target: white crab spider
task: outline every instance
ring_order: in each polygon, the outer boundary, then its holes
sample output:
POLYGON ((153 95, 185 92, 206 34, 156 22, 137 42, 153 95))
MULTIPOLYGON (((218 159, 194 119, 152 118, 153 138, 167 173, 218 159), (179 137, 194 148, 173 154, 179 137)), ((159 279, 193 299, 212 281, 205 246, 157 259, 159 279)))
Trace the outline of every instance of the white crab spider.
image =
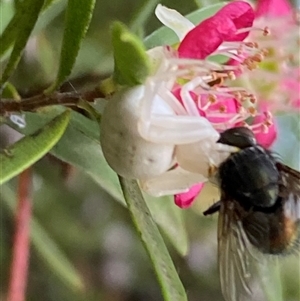
MULTIPOLYGON (((189 80, 183 85, 181 95, 183 104, 171 93, 171 89, 174 85, 178 75, 182 76, 190 74, 191 68, 185 70, 180 68, 184 61, 179 59, 165 60, 160 48, 152 51, 152 57, 156 66, 156 73, 149 78, 144 85, 125 89, 116 94, 108 103, 103 113, 101 124, 101 144, 105 158, 111 167, 120 175, 127 178, 134 178, 139 180, 144 190, 155 196, 185 192, 193 184, 207 180, 210 166, 217 166, 228 156, 231 149, 225 146, 221 146, 216 143, 219 137, 218 133, 206 118, 200 116, 195 103, 191 98, 189 93, 194 87, 203 83, 203 77, 196 76, 194 80, 189 80), (180 167, 173 168, 178 162, 180 167)), ((205 64, 199 62, 195 67, 195 70, 205 69, 205 64)))
MULTIPOLYGON (((205 110, 211 104, 207 103, 202 109, 200 100, 196 103, 191 94, 192 91, 201 97, 206 94, 211 96, 232 97, 239 94, 243 102, 248 97, 243 88, 237 87, 224 88, 210 87, 216 79, 231 78, 230 71, 236 70, 234 66, 224 66, 204 60, 178 59, 170 49, 165 53, 162 47, 158 47, 148 52, 153 64, 155 71, 147 80, 144 85, 121 91, 110 100, 104 112, 101 127, 101 143, 104 154, 110 166, 119 174, 125 177, 138 179, 144 190, 156 196, 187 191, 193 184, 207 180, 212 167, 218 167, 235 148, 216 143, 219 137, 218 133, 207 119, 200 116, 199 109, 205 110), (180 92, 181 102, 172 94, 176 85, 180 86, 180 92)), ((156 16, 167 26, 174 30, 180 41, 195 26, 174 10, 158 5, 156 9, 156 16)), ((225 44, 220 46, 214 54, 223 53, 230 58, 239 59, 234 50, 240 51, 240 44, 225 44)), ((230 126, 234 123, 245 120, 245 113, 252 115, 248 112, 238 112, 225 124, 215 124, 214 126, 219 129, 230 126)), ((253 51, 252 47, 249 51, 253 51)))

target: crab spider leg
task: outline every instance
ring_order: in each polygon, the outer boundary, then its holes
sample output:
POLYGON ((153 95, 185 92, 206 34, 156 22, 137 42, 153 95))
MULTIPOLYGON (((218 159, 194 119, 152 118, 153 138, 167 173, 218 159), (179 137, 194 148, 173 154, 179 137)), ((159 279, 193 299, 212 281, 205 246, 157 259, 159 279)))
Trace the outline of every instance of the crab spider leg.
POLYGON ((165 89, 160 89, 162 90, 158 91, 158 95, 172 108, 175 114, 182 115, 187 115, 187 113, 183 106, 182 105, 178 100, 169 90, 165 89))
POLYGON ((200 117, 190 116, 167 115, 157 114, 153 114, 151 120, 151 124, 155 127, 159 127, 163 129, 172 129, 180 132, 181 131, 189 131, 203 129, 209 128, 208 129, 212 130, 213 128, 207 119, 203 117, 199 116, 200 117))
POLYGON ((144 87, 144 98, 140 106, 140 113, 141 119, 145 121, 148 125, 150 122, 153 105, 154 99, 158 91, 161 87, 163 83, 158 84, 153 81, 149 80, 144 87))
MULTIPOLYGON (((200 123, 198 127, 187 129, 189 127, 181 128, 182 123, 178 122, 178 123, 174 122, 174 128, 159 127, 152 125, 148 127, 142 122, 138 123, 138 128, 139 132, 144 139, 155 143, 178 144, 183 144, 196 142, 206 138, 207 137, 211 137, 215 130, 211 127, 203 127, 203 124, 200 123)), ((166 119, 168 123, 165 124, 170 125, 168 119, 166 119)), ((176 116, 177 118, 182 116, 176 116)))
POLYGON ((184 106, 186 109, 189 115, 194 116, 200 116, 200 114, 196 104, 192 97, 189 91, 193 91, 199 85, 205 88, 210 88, 206 83, 201 77, 197 77, 195 78, 184 85, 183 85, 180 93, 184 106))
POLYGON ((179 167, 174 169, 166 172, 154 178, 149 179, 140 181, 141 186, 144 191, 154 196, 159 197, 165 195, 172 195, 184 192, 187 192, 189 188, 193 185, 197 183, 204 182, 208 180, 207 178, 200 174, 193 173, 185 170, 179 167))
POLYGON ((203 141, 199 141, 195 143, 179 145, 176 146, 175 151, 175 156, 178 164, 184 169, 191 172, 201 174, 209 178, 212 171, 211 168, 215 167, 216 168, 229 157, 231 153, 236 152, 238 148, 218 143, 217 142, 218 139, 217 136, 212 136, 203 141))

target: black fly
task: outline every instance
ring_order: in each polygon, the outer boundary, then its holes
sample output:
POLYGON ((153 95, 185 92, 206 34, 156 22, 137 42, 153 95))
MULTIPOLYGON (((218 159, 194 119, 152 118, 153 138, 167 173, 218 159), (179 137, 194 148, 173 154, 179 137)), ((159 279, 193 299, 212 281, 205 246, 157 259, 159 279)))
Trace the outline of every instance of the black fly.
POLYGON ((236 147, 240 150, 232 154, 218 168, 217 176, 221 192, 221 200, 213 205, 205 211, 203 215, 209 215, 219 211, 218 236, 218 257, 222 292, 226 301, 240 301, 243 296, 247 296, 247 300, 252 300, 252 288, 255 281, 255 271, 258 266, 266 264, 268 256, 262 256, 269 254, 275 255, 299 251, 300 229, 300 173, 278 161, 270 151, 257 144, 253 133, 244 126, 227 130, 222 133, 218 142, 236 147))

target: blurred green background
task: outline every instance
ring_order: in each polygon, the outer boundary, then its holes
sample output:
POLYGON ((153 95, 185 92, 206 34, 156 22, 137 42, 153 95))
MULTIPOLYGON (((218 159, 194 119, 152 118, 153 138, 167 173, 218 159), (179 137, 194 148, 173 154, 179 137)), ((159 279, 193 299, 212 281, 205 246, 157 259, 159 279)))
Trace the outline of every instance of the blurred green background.
MULTIPOLYGON (((33 211, 36 229, 43 231, 51 241, 50 246, 45 235, 41 235, 38 245, 45 245, 53 256, 48 256, 43 249, 32 245, 31 252, 27 301, 99 301, 158 301, 163 299, 150 263, 143 247, 133 227, 126 208, 98 185, 93 179, 83 172, 60 161, 49 154, 33 166, 33 211), (55 259, 62 270, 57 274, 55 259), (76 269, 68 270, 71 265, 76 269), (80 278, 83 286, 78 283, 80 278)), ((113 67, 110 27, 113 20, 121 20, 143 38, 161 25, 153 14, 142 17, 142 21, 138 20, 139 12, 144 5, 154 8, 158 1, 115 0, 105 1, 98 0, 91 24, 78 56, 70 81, 62 86, 61 91, 83 91, 95 86, 100 80, 111 74, 113 67)), ((183 283, 190 301, 199 301, 222 300, 219 283, 217 267, 217 217, 203 217, 201 212, 218 199, 217 195, 208 188, 193 207, 187 210, 173 209, 181 212, 189 245, 189 249, 186 256, 181 256, 167 237, 164 237, 183 283)), ((63 30, 64 12, 67 0, 57 0, 40 18, 34 34, 28 43, 21 62, 11 81, 24 98, 39 93, 53 81, 57 71, 63 30)), ((15 202, 15 196, 17 181, 14 179, 1 188, 0 219, 0 288, 0 300, 5 300, 9 272, 14 224, 13 215, 7 204, 15 202)), ((300 277, 299 256, 283 257, 280 272, 285 297, 284 301, 300 301, 300 277)), ((207 4, 212 4, 217 1, 193 1, 170 0, 160 2, 185 14, 207 4)), ((2 31, 14 13, 14 1, 2 1, 0 2, 1 16, 0 31, 2 31)), ((20 138, 18 133, 4 125, 0 129, 1 148, 20 138)), ((163 210, 159 218, 168 220, 167 212, 163 210)), ((156 211, 164 204, 158 203, 156 211)), ((299 161, 290 163, 297 165, 299 161)))

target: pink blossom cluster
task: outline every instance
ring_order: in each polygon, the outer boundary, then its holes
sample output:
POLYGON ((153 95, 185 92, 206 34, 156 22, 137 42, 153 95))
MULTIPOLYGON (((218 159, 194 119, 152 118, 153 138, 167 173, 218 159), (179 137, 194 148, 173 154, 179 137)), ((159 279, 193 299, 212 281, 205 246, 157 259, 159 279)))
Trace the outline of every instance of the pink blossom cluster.
MULTIPOLYGON (((183 60, 210 60, 217 55, 222 55, 225 60, 222 71, 212 69, 209 80, 203 80, 203 84, 199 83, 200 89, 195 84, 195 89, 188 91, 188 95, 196 103, 200 116, 207 118, 216 130, 221 131, 228 128, 239 126, 248 126, 255 133, 258 143, 266 147, 270 147, 276 138, 276 124, 272 115, 284 107, 279 105, 285 102, 284 97, 289 97, 288 106, 299 109, 299 68, 295 65, 287 65, 284 59, 282 65, 276 56, 274 61, 274 54, 278 49, 278 34, 275 30, 276 42, 272 39, 268 20, 292 15, 293 11, 289 4, 286 0, 259 0, 255 10, 249 3, 242 1, 234 1, 226 5, 214 15, 195 26, 190 26, 190 30, 183 36, 176 50, 177 57, 183 60), (271 76, 272 81, 267 93, 260 93, 257 97, 255 81, 260 80, 259 76, 265 77, 265 73, 270 71, 267 63, 272 59, 278 71, 271 76), (277 91, 280 86, 280 92, 289 91, 284 95, 275 95, 276 101, 272 101, 273 93, 277 91), (289 77, 282 78, 282 72, 289 77), (289 78, 291 72, 297 75, 289 78), (234 86, 236 80, 238 85, 234 86), (257 76, 253 74, 257 71, 257 76)), ((204 183, 197 183, 186 192, 175 195, 175 204, 182 208, 189 207, 202 189, 204 183)), ((178 84, 173 87, 172 92, 181 104, 185 105, 182 100, 182 85, 178 84)), ((291 30, 295 30, 296 22, 291 18, 290 22, 291 30)), ((280 57, 285 57, 287 53, 280 53, 280 57)), ((182 78, 182 80, 194 80, 182 78)), ((275 22, 271 20, 270 25, 275 22)))

